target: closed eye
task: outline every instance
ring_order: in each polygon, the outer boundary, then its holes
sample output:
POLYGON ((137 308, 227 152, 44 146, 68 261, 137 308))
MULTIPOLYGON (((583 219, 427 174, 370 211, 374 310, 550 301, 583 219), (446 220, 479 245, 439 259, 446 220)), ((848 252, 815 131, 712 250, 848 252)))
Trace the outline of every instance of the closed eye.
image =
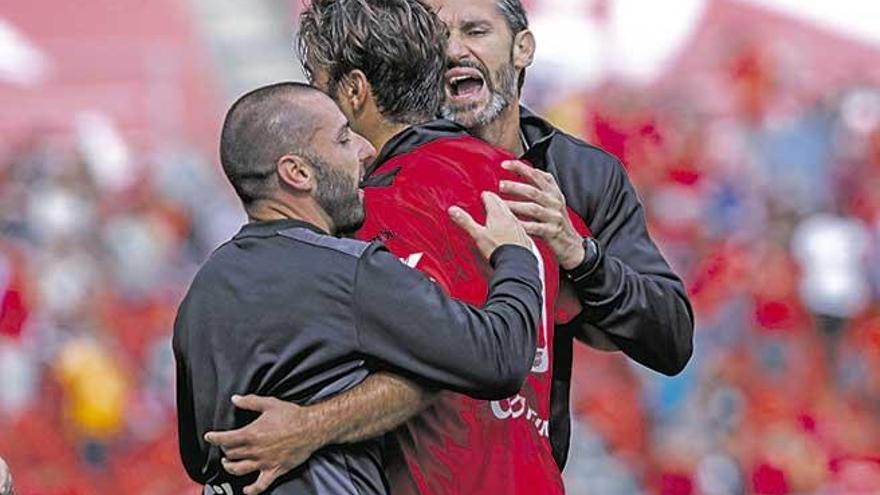
POLYGON ((478 37, 483 36, 487 34, 491 31, 491 25, 484 21, 469 21, 462 24, 462 31, 468 36, 474 37, 478 37))
POLYGON ((340 128, 340 129, 337 133, 337 142, 344 145, 349 143, 351 140, 351 130, 350 125, 347 121, 346 124, 340 128))

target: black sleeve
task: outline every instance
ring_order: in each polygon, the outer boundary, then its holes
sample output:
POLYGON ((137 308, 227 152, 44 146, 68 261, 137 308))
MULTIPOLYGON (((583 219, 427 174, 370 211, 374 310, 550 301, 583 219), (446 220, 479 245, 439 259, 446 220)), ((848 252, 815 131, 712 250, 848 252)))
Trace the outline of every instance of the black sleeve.
MULTIPOLYGON (((692 353, 693 315, 683 284, 667 263, 649 235, 642 206, 621 164, 608 155, 603 168, 606 176, 594 206, 585 218, 600 247, 597 269, 592 274, 578 281, 575 287, 585 310, 586 323, 604 331, 622 351, 641 364, 667 375, 677 374, 685 367, 692 353)), ((585 187, 598 187, 595 182, 585 187)))
POLYGON ((176 398, 178 421, 179 453, 185 469, 190 478, 199 483, 205 483, 206 479, 201 472, 200 466, 196 465, 195 459, 201 458, 201 448, 197 436, 197 431, 195 425, 195 408, 193 403, 194 395, 191 384, 190 375, 183 352, 179 351, 178 337, 174 336, 173 344, 176 367, 176 398))
POLYGON ((509 397, 520 389, 532 365, 542 302, 537 260, 529 250, 516 246, 502 246, 494 252, 490 261, 495 269, 489 284, 489 295, 481 310, 449 298, 438 285, 416 270, 407 267, 382 247, 371 248, 360 259, 355 286, 355 300, 359 350, 393 367, 428 380, 436 385, 481 399, 491 400, 509 397))

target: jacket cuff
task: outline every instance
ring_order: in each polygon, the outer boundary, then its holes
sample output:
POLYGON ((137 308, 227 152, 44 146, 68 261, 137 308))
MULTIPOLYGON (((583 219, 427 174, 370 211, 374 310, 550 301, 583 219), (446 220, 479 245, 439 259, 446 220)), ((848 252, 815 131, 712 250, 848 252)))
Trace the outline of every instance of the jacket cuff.
POLYGON ((581 280, 591 275, 596 271, 600 264, 601 260, 602 251, 598 241, 591 237, 586 237, 582 240, 584 251, 584 259, 578 265, 571 269, 562 271, 565 276, 576 285, 581 280))
POLYGON ((521 262, 526 262, 532 264, 536 264, 535 256, 532 251, 524 247, 513 244, 503 244, 494 250, 490 256, 489 261, 493 268, 498 268, 499 262, 510 262, 514 263, 521 262))
POLYGON ((596 258, 592 264, 587 265, 565 273, 573 283, 577 294, 582 303, 588 306, 599 306, 613 300, 621 289, 620 284, 622 277, 619 265, 613 259, 606 256, 603 249, 596 243, 598 251, 596 258))

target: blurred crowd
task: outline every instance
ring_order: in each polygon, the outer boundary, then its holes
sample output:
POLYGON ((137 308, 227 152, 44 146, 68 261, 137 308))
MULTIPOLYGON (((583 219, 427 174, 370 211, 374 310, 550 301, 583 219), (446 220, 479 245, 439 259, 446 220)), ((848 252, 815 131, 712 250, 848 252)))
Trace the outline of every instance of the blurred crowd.
POLYGON ((144 158, 121 152, 99 120, 87 122, 72 136, 37 135, 11 151, 0 165, 0 436, 0 454, 9 462, 19 495, 63 495, 124 493, 153 494, 201 493, 185 477, 177 454, 173 359, 170 348, 170 334, 176 307, 199 262, 244 220, 217 172, 192 154, 182 151, 144 158), (111 180, 102 172, 110 156, 115 156, 112 167, 126 171, 111 180))
MULTIPOLYGON (((818 91, 808 85, 793 87, 781 79, 778 60, 755 44, 731 51, 714 74, 652 89, 614 81, 556 102, 531 98, 554 121, 621 158, 639 192, 655 239, 687 284, 697 316, 696 354, 683 375, 670 379, 649 372, 621 356, 578 348, 573 388, 574 434, 566 480, 571 494, 638 494, 689 495, 880 494, 880 88, 857 85, 818 91)), ((244 220, 216 165, 184 149, 141 155, 124 152, 94 115, 72 136, 37 134, 6 152, 0 166, 0 453, 11 466, 18 493, 26 495, 147 494, 198 494, 201 490, 188 482, 178 461, 170 336, 175 309, 199 262, 244 220)), ((526 85, 533 95, 548 94, 548 87, 526 85)))
POLYGON ((585 139, 622 158, 646 208, 652 234, 687 285, 696 313, 695 356, 682 376, 670 380, 644 370, 619 356, 583 351, 575 357, 574 407, 578 416, 571 462, 565 472, 571 493, 693 495, 880 494, 880 88, 857 84, 827 90, 811 87, 809 81, 788 82, 779 58, 766 45, 744 44, 722 57, 714 72, 655 90, 610 83, 547 109, 562 124, 579 130, 585 139))

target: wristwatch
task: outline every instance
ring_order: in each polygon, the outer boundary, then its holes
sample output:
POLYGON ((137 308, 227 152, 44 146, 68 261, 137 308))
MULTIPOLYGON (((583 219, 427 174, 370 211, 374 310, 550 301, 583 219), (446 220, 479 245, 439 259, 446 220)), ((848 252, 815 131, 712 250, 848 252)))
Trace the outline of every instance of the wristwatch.
POLYGON ((599 265, 601 249, 599 244, 593 237, 583 237, 583 245, 585 254, 582 262, 570 270, 564 270, 564 275, 573 282, 577 283, 594 273, 599 265))

